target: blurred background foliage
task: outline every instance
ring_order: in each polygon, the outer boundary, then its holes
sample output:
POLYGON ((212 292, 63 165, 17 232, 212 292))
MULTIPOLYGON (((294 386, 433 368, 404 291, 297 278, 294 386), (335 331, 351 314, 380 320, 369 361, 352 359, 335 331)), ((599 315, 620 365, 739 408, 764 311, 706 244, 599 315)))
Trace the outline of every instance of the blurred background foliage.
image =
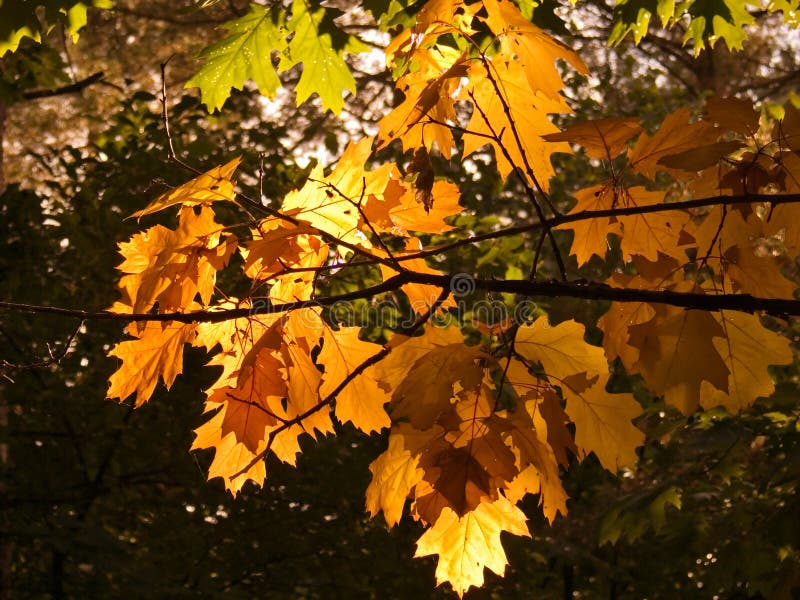
MULTIPOLYGON (((386 442, 381 435, 364 436, 342 426, 335 437, 306 445, 296 468, 270 463, 266 488, 247 487, 234 500, 217 481, 205 482, 208 452, 189 453, 192 429, 201 423, 201 390, 213 380, 202 353, 189 351, 184 376, 140 410, 102 400, 113 364, 104 354, 123 334, 118 324, 1 312, 0 361, 24 366, 59 354, 78 327, 64 360, 45 368, 3 368, 0 372, 0 567, 2 598, 85 597, 397 598, 451 597, 447 590, 434 588, 434 559, 411 559, 419 529, 409 520, 388 532, 383 521, 366 517, 363 495, 371 462, 386 442)), ((115 300, 116 245, 140 227, 125 217, 189 175, 169 160, 160 106, 161 64, 167 61, 167 103, 177 155, 202 170, 243 154, 239 185, 252 196, 276 203, 302 181, 315 161, 330 162, 350 138, 370 129, 393 99, 390 73, 374 65, 352 64, 358 87, 338 119, 314 101, 296 107, 289 91, 267 104, 253 89, 234 93, 221 112, 210 116, 183 84, 198 67, 192 56, 219 36, 218 25, 247 12, 247 1, 211 2, 200 12, 192 2, 118 1, 114 11, 88 12, 89 22, 76 45, 65 28, 56 26, 39 43, 27 38, 0 59, 0 167, 0 299, 101 311, 115 300)), ((503 580, 488 573, 486 588, 470 592, 469 598, 793 598, 800 587, 800 438, 797 364, 775 371, 779 392, 738 417, 714 410, 686 419, 647 394, 639 380, 618 372, 612 382, 617 390, 632 390, 647 412, 639 425, 649 434, 638 469, 614 479, 592 457, 565 472, 570 514, 548 526, 531 497, 526 504, 534 539, 507 538, 510 566, 503 580)), ((772 110, 791 100, 800 75, 797 32, 784 33, 779 17, 764 13, 739 52, 730 52, 722 42, 696 56, 679 26, 667 31, 654 26, 637 47, 627 39, 612 48, 606 44, 616 19, 613 5, 595 0, 573 6, 550 1, 529 4, 535 19, 577 50, 593 70, 588 80, 565 72, 576 118, 637 115, 650 129, 678 105, 698 106, 709 94, 745 96, 772 110)), ((434 170, 460 182, 465 210, 456 223, 477 233, 528 217, 524 197, 512 182, 504 188, 491 166, 490 153, 463 161, 433 157, 434 170)), ((473 264, 483 276, 520 276, 533 257, 535 241, 520 237, 465 247, 434 266, 458 272, 473 264)), ((598 180, 598 166, 581 154, 559 159, 553 198, 568 206, 570 192, 598 180)), ((605 305, 560 298, 539 305, 556 321, 573 317, 591 327, 605 305)), ((336 280, 337 291, 362 285, 371 272, 353 270, 354 276, 336 280)), ((587 279, 604 267, 598 260, 582 268, 587 279)), ((384 156, 408 162, 391 147, 384 156)))

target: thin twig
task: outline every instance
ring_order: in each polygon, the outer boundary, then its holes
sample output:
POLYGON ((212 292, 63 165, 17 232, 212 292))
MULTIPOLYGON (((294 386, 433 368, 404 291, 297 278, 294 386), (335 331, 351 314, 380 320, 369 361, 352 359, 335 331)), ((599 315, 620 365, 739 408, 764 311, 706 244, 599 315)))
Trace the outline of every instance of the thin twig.
MULTIPOLYGON (((344 378, 342 382, 321 401, 296 417, 283 423, 269 433, 265 449, 250 461, 247 465, 229 479, 233 480, 242 475, 268 455, 276 437, 282 432, 300 423, 309 417, 332 404, 347 385, 368 368, 378 363, 390 353, 392 349, 391 345, 386 344, 376 353, 365 360, 344 378)), ((412 335, 429 320, 447 299, 451 291, 448 287, 442 291, 426 313, 422 315, 413 323, 409 327, 398 330, 394 335, 412 335)))

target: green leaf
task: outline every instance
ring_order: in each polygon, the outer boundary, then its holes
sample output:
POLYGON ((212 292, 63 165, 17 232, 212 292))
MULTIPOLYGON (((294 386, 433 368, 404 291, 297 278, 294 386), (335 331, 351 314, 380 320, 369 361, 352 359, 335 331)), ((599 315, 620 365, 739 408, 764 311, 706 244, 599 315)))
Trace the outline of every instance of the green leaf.
POLYGON ((668 503, 678 509, 681 509, 681 490, 675 486, 669 486, 664 489, 644 492, 632 495, 616 505, 604 516, 600 524, 599 539, 600 546, 606 543, 616 544, 623 533, 631 543, 639 538, 651 527, 658 534, 666 524, 666 517, 665 510, 668 503))
POLYGON ((15 52, 23 38, 28 37, 37 41, 41 40, 41 31, 48 31, 59 21, 64 22, 68 33, 72 36, 73 41, 77 41, 79 31, 86 23, 86 14, 89 5, 107 9, 113 6, 112 0, 96 0, 92 2, 83 2, 76 0, 49 0, 34 2, 27 0, 0 0, 0 58, 8 51, 15 52), (42 21, 38 20, 41 15, 42 21))
POLYGON ((333 24, 332 9, 319 8, 310 12, 308 3, 304 0, 294 0, 292 7, 292 16, 288 24, 294 35, 288 45, 288 52, 281 57, 280 70, 284 71, 303 62, 303 71, 296 87, 297 101, 298 105, 305 101, 313 92, 319 94, 324 108, 332 110, 337 115, 344 106, 343 91, 355 92, 355 81, 343 57, 345 51, 354 52, 362 51, 367 48, 354 38, 344 34, 333 24))
POLYGON ((242 89, 247 80, 254 81, 263 95, 272 98, 281 84, 271 60, 271 55, 274 50, 281 51, 286 48, 284 21, 285 17, 283 12, 253 3, 248 14, 241 18, 228 22, 225 26, 229 33, 227 37, 203 50, 199 56, 206 61, 201 69, 187 82, 185 87, 200 87, 202 100, 211 111, 221 108, 230 95, 231 88, 242 89))
POLYGON ((746 36, 744 26, 753 23, 755 19, 746 9, 747 3, 740 0, 693 0, 688 3, 687 9, 691 17, 691 22, 684 36, 684 43, 692 38, 696 56, 704 48, 706 41, 711 48, 720 39, 724 39, 729 49, 741 49, 746 36))

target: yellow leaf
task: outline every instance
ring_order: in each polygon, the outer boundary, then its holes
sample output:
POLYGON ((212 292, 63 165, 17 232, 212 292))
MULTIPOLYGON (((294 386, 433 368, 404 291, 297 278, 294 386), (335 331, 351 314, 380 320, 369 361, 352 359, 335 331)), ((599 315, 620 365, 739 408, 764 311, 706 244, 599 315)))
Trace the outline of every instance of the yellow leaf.
POLYGON ((406 73, 397 82, 397 88, 406 98, 378 123, 380 131, 378 138, 380 150, 397 138, 402 141, 404 151, 421 147, 431 151, 435 143, 443 156, 449 159, 452 153, 453 138, 447 123, 456 120, 455 103, 453 96, 460 84, 461 79, 466 73, 467 57, 465 53, 446 44, 436 44, 436 39, 440 36, 458 31, 451 25, 440 22, 421 26, 422 32, 412 34, 410 30, 406 30, 387 49, 387 57, 395 62, 401 58, 410 64, 416 65, 416 70, 406 73))
MULTIPOLYGON (((412 429, 409 425, 401 423, 390 434, 388 447, 369 467, 373 477, 366 491, 366 507, 373 517, 380 511, 384 512, 384 517, 389 527, 396 525, 401 519, 406 499, 414 486, 422 480, 425 472, 418 467, 419 459, 419 449, 428 441, 426 436, 424 442, 420 443, 420 432, 412 429)), ((430 430, 435 436, 438 431, 430 430)))
POLYGON ((483 369, 478 362, 488 357, 480 346, 467 346, 462 342, 435 347, 426 352, 413 363, 407 374, 394 390, 391 407, 393 418, 407 418, 411 424, 420 429, 430 427, 442 413, 450 408, 456 383, 463 389, 475 389, 480 383, 483 377, 483 369))
MULTIPOLYGON (((640 255, 651 261, 659 260, 659 253, 676 258, 681 261, 687 259, 681 233, 691 217, 687 211, 663 211, 654 213, 617 217, 622 228, 621 239, 621 247, 626 261, 634 255, 640 255)), ((619 207, 623 208, 654 205, 663 203, 665 193, 649 191, 639 185, 622 191, 619 207)))
POLYGON ((436 572, 437 584, 449 582, 460 598, 471 586, 481 586, 484 581, 483 568, 487 568, 501 576, 507 564, 507 559, 500 540, 501 532, 506 531, 515 535, 530 537, 524 513, 502 496, 491 503, 482 503, 474 510, 460 517, 448 508, 443 509, 439 518, 433 526, 426 531, 418 541, 415 556, 439 555, 436 572))
MULTIPOLYGON (((609 219, 585 219, 585 220, 559 225, 556 229, 567 229, 575 232, 570 251, 576 258, 579 266, 585 264, 594 255, 604 258, 608 249, 607 235, 612 234, 620 235, 622 231, 620 224, 609 219)), ((569 214, 576 214, 584 211, 603 210, 610 208, 615 205, 617 198, 613 187, 601 185, 597 185, 577 191, 574 195, 577 201, 569 214)))
POLYGON ((326 178, 320 165, 315 167, 302 189, 287 194, 282 204, 282 211, 286 214, 306 223, 343 241, 367 248, 371 247, 368 238, 359 230, 362 220, 359 207, 364 206, 372 195, 382 196, 392 172, 392 165, 384 165, 373 171, 367 171, 364 166, 370 154, 373 138, 367 137, 348 146, 333 171, 326 178))
POLYGON ((118 358, 123 362, 118 369, 111 377, 107 398, 117 398, 121 401, 136 392, 135 406, 139 407, 149 399, 159 379, 162 378, 167 389, 171 387, 177 375, 182 372, 183 362, 183 345, 192 340, 196 331, 196 324, 148 322, 141 326, 132 323, 126 330, 137 339, 120 342, 108 354, 118 358))
POLYGON ((565 411, 575 426, 575 443, 579 450, 581 457, 593 452, 605 468, 613 473, 622 467, 633 467, 637 460, 635 450, 644 443, 644 433, 631 422, 642 413, 642 408, 634 399, 632 395, 627 393, 609 393, 606 389, 609 376, 605 374, 600 376, 593 385, 586 387, 581 379, 567 378, 560 385, 567 400, 565 411))
POLYGON ((429 325, 423 329, 423 334, 412 337, 399 334, 393 335, 388 344, 391 351, 389 355, 378 363, 374 368, 375 375, 383 389, 393 392, 408 378, 408 372, 419 359, 433 349, 455 344, 464 344, 464 339, 463 335, 458 327, 452 326, 446 328, 429 325))
POLYGON ((590 345, 584 339, 584 326, 572 320, 563 322, 554 326, 550 324, 546 316, 542 316, 533 323, 519 328, 514 344, 515 351, 522 356, 533 363, 541 363, 547 375, 555 378, 556 382, 562 381, 567 377, 582 373, 586 374, 588 379, 593 379, 599 375, 608 373, 608 366, 602 348, 590 345))
POLYGON ((774 383, 767 366, 789 364, 795 359, 788 339, 764 327, 757 315, 731 311, 721 311, 719 320, 724 331, 725 338, 713 338, 714 345, 730 371, 728 381, 727 392, 715 388, 706 382, 702 383, 700 404, 705 410, 720 405, 734 413, 747 408, 759 397, 768 397, 775 391, 774 383))
MULTIPOLYGON (((328 328, 324 330, 322 348, 317 359, 325 368, 319 392, 323 400, 343 382, 364 362, 382 350, 380 345, 359 340, 360 327, 344 327, 338 330, 328 328)), ((384 407, 391 397, 378 385, 374 369, 369 368, 351 380, 337 395, 335 414, 341 422, 352 422, 354 426, 368 433, 388 427, 391 423, 384 407)))
MULTIPOLYGON (((548 118, 548 114, 570 111, 564 102, 555 100, 532 89, 523 68, 518 62, 501 60, 497 55, 490 63, 492 78, 487 77, 487 67, 477 61, 468 67, 469 82, 462 91, 460 97, 474 105, 471 117, 465 129, 463 155, 467 156, 488 144, 494 149, 498 170, 505 179, 515 168, 530 165, 537 182, 547 192, 554 169, 549 157, 555 152, 572 152, 567 144, 546 142, 541 136, 560 131, 548 118)), ((525 168, 525 174, 531 185, 536 185, 525 168)))
POLYGON ((185 206, 207 205, 215 201, 235 201, 234 184, 231 179, 242 158, 238 157, 224 165, 216 167, 202 174, 188 182, 156 198, 143 210, 133 213, 131 217, 141 217, 178 204, 185 206))
POLYGON ((458 186, 451 182, 445 181, 437 181, 433 183, 432 192, 433 203, 429 210, 418 200, 413 189, 402 188, 402 194, 397 199, 397 204, 389 209, 388 214, 392 227, 388 231, 396 235, 406 236, 411 231, 430 233, 443 233, 452 229, 443 219, 461 213, 464 208, 459 204, 460 194, 458 186))
POLYGON ((632 424, 632 420, 641 413, 641 407, 635 402, 630 394, 611 394, 605 390, 609 378, 608 365, 602 348, 589 345, 584 340, 584 326, 571 320, 552 327, 544 316, 531 325, 520 327, 514 346, 517 353, 533 363, 540 363, 552 384, 560 387, 567 401, 566 413, 575 425, 575 444, 584 456, 593 451, 604 467, 615 472, 620 466, 631 466, 636 462, 635 448, 643 443, 644 435, 632 424))
MULTIPOLYGON (((436 302, 442 292, 441 287, 414 283, 408 283, 399 287, 408 298, 412 310, 418 314, 425 314, 436 302)), ((429 267, 423 258, 404 260, 400 263, 402 267, 413 272, 431 274, 442 275, 442 272, 429 267)), ((406 243, 406 251, 394 253, 395 258, 400 258, 406 255, 417 253, 422 250, 421 242, 415 238, 410 238, 406 243)), ((381 263, 379 267, 384 281, 400 273, 386 264, 381 263)), ((440 308, 444 309, 457 306, 451 295, 441 304, 440 308)))
POLYGON ((552 445, 548 439, 549 431, 539 412, 538 400, 519 401, 515 409, 507 418, 512 427, 507 434, 509 438, 507 442, 516 454, 519 473, 507 486, 506 497, 512 502, 518 501, 527 493, 540 494, 540 504, 547 519, 552 522, 558 513, 565 515, 567 511, 566 503, 567 495, 560 480, 558 463, 552 445))
POLYGON ((563 104, 566 112, 570 112, 560 94, 563 88, 563 83, 556 65, 556 61, 565 61, 582 74, 588 74, 588 69, 577 54, 551 37, 524 17, 515 4, 508 0, 486 0, 482 2, 487 14, 486 23, 501 43, 501 51, 498 56, 503 60, 516 60, 523 66, 531 89, 563 104))

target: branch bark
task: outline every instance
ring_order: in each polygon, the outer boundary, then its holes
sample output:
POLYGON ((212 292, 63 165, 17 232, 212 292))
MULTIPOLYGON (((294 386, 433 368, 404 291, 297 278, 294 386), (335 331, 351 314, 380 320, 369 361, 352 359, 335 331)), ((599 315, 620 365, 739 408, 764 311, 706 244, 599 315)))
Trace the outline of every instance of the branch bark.
MULTIPOLYGON (((709 311, 732 310, 751 313, 762 311, 779 317, 800 316, 800 300, 763 298, 745 294, 710 294, 677 292, 673 291, 617 288, 602 283, 582 282, 476 279, 471 279, 474 289, 488 292, 516 294, 527 298, 544 297, 569 297, 594 301, 637 302, 669 305, 683 308, 709 311)), ((404 271, 377 285, 353 292, 311 300, 274 304, 263 298, 263 306, 257 298, 254 306, 236 309, 195 311, 183 313, 135 313, 89 312, 83 310, 0 301, 0 309, 35 314, 46 314, 86 320, 107 320, 125 323, 137 321, 194 323, 199 321, 212 323, 264 314, 277 314, 315 306, 323 307, 359 299, 371 298, 382 293, 398 290, 401 286, 411 283, 434 286, 449 291, 455 282, 463 280, 463 273, 455 276, 404 271)))

